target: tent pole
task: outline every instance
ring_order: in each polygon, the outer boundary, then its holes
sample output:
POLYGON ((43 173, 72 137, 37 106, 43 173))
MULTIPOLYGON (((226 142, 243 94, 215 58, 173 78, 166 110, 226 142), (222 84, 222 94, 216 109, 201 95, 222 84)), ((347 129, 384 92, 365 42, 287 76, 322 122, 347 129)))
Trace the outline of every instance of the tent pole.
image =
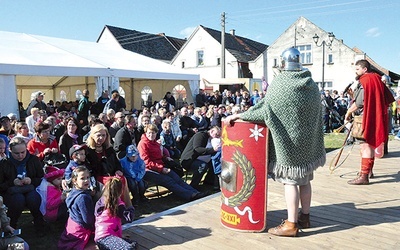
POLYGON ((130 78, 130 109, 132 110, 134 107, 134 89, 133 85, 134 83, 133 78, 130 78))
POLYGON ((89 81, 87 75, 85 78, 85 89, 88 89, 89 87, 89 82, 88 84, 89 81))

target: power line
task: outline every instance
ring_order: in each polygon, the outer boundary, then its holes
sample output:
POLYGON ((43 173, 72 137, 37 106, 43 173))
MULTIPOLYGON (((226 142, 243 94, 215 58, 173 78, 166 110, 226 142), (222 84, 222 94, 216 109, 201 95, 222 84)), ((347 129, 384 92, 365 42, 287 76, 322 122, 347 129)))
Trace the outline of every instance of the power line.
POLYGON ((287 5, 275 6, 270 6, 266 8, 248 10, 244 10, 233 12, 231 12, 232 14, 243 13, 251 12, 256 13, 261 11, 264 13, 265 10, 270 10, 282 8, 285 8, 297 6, 302 6, 310 4, 320 3, 323 2, 328 2, 332 0, 325 0, 323 1, 317 1, 306 3, 302 2, 300 3, 287 5))
POLYGON ((368 2, 372 0, 360 0, 358 1, 349 2, 343 3, 338 3, 326 5, 316 6, 305 7, 294 9, 288 9, 272 11, 255 14, 243 15, 234 16, 234 18, 239 18, 242 20, 246 17, 251 17, 252 19, 259 16, 264 16, 269 15, 286 13, 293 12, 299 12, 309 10, 314 10, 327 8, 338 7, 342 7, 344 6, 358 4, 368 2))
MULTIPOLYGON (((400 2, 399 3, 383 5, 382 5, 359 7, 348 9, 333 10, 331 11, 319 12, 307 13, 307 17, 312 16, 319 15, 317 16, 326 15, 338 14, 349 13, 360 12, 370 10, 383 9, 385 8, 399 6, 400 2)), ((254 21, 257 21, 258 23, 271 20, 283 19, 292 18, 296 18, 300 16, 301 14, 292 14, 276 16, 270 16, 271 13, 266 13, 264 17, 262 18, 257 18, 257 20, 252 19, 254 18, 248 18, 248 19, 237 17, 239 16, 230 17, 231 20, 239 23, 254 23, 254 21)))
MULTIPOLYGON (((295 19, 302 15, 308 18, 314 16, 325 16, 341 14, 350 13, 354 13, 380 9, 390 8, 394 8, 400 6, 400 2, 395 3, 384 4, 366 5, 358 6, 353 8, 349 8, 333 10, 324 11, 324 12, 319 11, 315 12, 309 12, 305 14, 302 13, 290 14, 288 10, 286 15, 272 15, 271 13, 267 13, 262 17, 249 16, 249 18, 241 18, 241 16, 229 15, 229 24, 233 25, 237 28, 239 27, 243 27, 243 30, 250 30, 254 32, 258 32, 261 34, 265 34, 265 27, 258 25, 254 25, 254 23, 260 24, 265 23, 269 24, 272 19, 272 21, 290 19, 295 19), (250 23, 252 25, 246 25, 250 23)), ((355 3, 353 1, 346 3, 355 3)))

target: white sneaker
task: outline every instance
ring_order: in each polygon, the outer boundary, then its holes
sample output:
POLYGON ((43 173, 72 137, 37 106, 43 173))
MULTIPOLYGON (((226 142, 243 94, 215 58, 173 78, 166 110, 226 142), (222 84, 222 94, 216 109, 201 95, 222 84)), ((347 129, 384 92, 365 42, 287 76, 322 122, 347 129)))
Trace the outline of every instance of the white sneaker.
POLYGON ((400 137, 396 136, 393 138, 396 140, 400 140, 400 137))

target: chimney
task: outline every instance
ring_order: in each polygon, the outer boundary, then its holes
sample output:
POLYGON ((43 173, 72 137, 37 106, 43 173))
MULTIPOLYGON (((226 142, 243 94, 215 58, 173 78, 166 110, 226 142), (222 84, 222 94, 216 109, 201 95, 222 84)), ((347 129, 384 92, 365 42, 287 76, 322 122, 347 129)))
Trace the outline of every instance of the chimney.
POLYGON ((235 29, 231 29, 230 32, 231 35, 235 36, 235 29))

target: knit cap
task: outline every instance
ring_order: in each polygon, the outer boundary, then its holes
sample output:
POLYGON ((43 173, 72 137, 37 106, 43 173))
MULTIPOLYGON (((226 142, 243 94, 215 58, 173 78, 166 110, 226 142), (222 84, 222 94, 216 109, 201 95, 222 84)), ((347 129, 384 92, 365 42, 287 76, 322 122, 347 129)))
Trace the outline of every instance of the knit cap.
POLYGON ((64 175, 65 169, 60 169, 54 166, 49 166, 45 167, 45 173, 44 178, 48 181, 50 182, 60 177, 63 177, 64 175))

